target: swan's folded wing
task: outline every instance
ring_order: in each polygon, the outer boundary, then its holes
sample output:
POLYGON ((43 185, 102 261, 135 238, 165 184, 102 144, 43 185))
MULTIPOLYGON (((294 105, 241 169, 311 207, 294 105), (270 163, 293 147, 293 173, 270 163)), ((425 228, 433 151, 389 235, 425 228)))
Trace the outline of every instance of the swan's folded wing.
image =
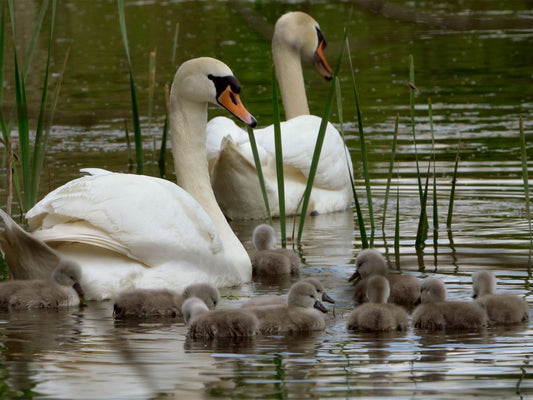
POLYGON ((209 121, 206 127, 206 141, 207 157, 209 161, 217 157, 221 150, 224 138, 230 138, 236 144, 240 144, 248 142, 249 140, 247 132, 238 126, 232 119, 225 117, 215 117, 209 121))
MULTIPOLYGON (((283 156, 284 165, 289 165, 301 171, 303 175, 308 178, 312 159, 321 122, 319 117, 308 115, 303 115, 292 119, 281 124, 283 156)), ((314 181, 314 186, 329 190, 338 190, 345 186, 348 178, 348 164, 351 171, 352 165, 348 151, 339 133, 329 122, 328 124, 314 181)), ((263 129, 264 134, 257 134, 256 139, 259 145, 274 155, 275 151, 273 136, 273 126, 263 129)))
POLYGON ((79 242, 103 247, 139 260, 149 266, 155 266, 173 259, 183 259, 196 260, 200 254, 207 252, 215 254, 223 250, 221 241, 210 219, 201 206, 186 192, 170 181, 146 176, 114 173, 87 176, 71 181, 50 193, 26 214, 31 230, 39 237, 46 241, 79 242))

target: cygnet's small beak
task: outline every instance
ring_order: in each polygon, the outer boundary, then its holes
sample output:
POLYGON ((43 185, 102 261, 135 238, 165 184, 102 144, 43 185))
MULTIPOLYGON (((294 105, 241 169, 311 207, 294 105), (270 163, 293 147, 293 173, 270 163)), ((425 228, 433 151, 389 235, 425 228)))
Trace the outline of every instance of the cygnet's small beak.
POLYGON ((415 306, 421 304, 421 297, 418 297, 414 303, 415 306))
POLYGON ((314 308, 318 309, 319 310, 324 313, 327 313, 328 311, 328 309, 318 300, 316 300, 314 304, 314 308))
POLYGON ((356 270, 349 279, 348 282, 354 281, 353 283, 355 284, 361 280, 361 276, 358 270, 356 268, 356 270))
POLYGON ((84 297, 84 292, 79 282, 75 282, 73 286, 74 290, 75 290, 79 297, 79 305, 82 306, 87 306, 87 303, 84 297))
POLYGON ((335 304, 335 300, 331 298, 328 294, 324 292, 322 296, 322 301, 329 302, 327 303, 335 304))

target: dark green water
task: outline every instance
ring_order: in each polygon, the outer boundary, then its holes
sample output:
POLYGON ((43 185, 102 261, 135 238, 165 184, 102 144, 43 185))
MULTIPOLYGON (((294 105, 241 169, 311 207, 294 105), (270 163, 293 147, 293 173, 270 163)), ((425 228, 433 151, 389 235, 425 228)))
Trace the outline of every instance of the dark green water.
MULTIPOLYGON (((533 1, 359 1, 268 2, 198 1, 126 2, 128 36, 141 105, 148 173, 157 175, 153 140, 159 148, 164 112, 163 89, 180 62, 196 56, 214 56, 228 63, 242 84, 245 104, 263 126, 271 123, 270 38, 275 19, 288 10, 308 11, 320 24, 329 43, 326 55, 333 65, 340 49, 345 21, 351 9, 349 39, 368 150, 376 225, 375 246, 387 253, 391 265, 421 278, 434 273, 446 282, 450 299, 469 299, 471 273, 483 267, 495 271, 500 289, 524 296, 532 306, 530 241, 522 181, 518 121, 523 116, 529 160, 533 158, 533 1), (409 54, 415 59, 417 153, 424 176, 434 151, 436 160, 439 225, 438 237, 431 231, 423 251, 416 253, 414 246, 420 205, 416 179, 415 150, 410 127, 408 74, 409 54), (400 119, 396 171, 391 190, 400 194, 400 246, 399 265, 393 249, 395 201, 390 201, 382 231, 385 186, 396 114, 400 119), (151 133, 147 125, 147 112, 149 52, 157 49, 156 96, 151 133), (461 149, 454 216, 450 235, 445 228, 452 171, 460 138, 461 149), (177 21, 180 25, 176 66, 172 62, 172 44, 177 21), (428 114, 428 97, 432 102, 435 142, 433 151, 428 114)), ((353 307, 348 279, 353 271, 353 259, 362 246, 353 212, 308 218, 304 235, 302 276, 319 276, 338 305, 329 313, 327 330, 307 337, 265 337, 242 343, 188 341, 182 322, 163 322, 116 325, 111 316, 112 303, 91 304, 87 309, 56 312, 28 312, 0 315, 0 392, 10 397, 61 398, 270 398, 527 398, 533 395, 531 358, 533 338, 532 323, 510 329, 491 328, 476 333, 427 335, 410 329, 403 335, 381 336, 348 333, 345 328, 347 314, 353 307)), ((131 118, 127 68, 115 1, 61 1, 58 7, 52 69, 58 73, 68 46, 70 51, 42 181, 42 194, 77 176, 81 167, 99 167, 128 172, 128 156, 123 123, 131 118)), ((358 185, 362 185, 362 167, 349 64, 345 57, 340 74, 347 141, 351 149, 358 185)), ((35 115, 39 99, 46 48, 46 31, 39 40, 27 81, 30 111, 35 115)), ((16 1, 18 45, 21 53, 26 48, 40 5, 39 1, 16 1)), ((222 307, 233 307, 254 294, 286 293, 288 283, 279 287, 254 283, 227 291, 222 307)), ((311 113, 321 115, 329 86, 309 67, 304 70, 311 113)), ((9 50, 6 55, 4 114, 11 111, 13 61, 9 50)), ((249 250, 254 221, 233 223, 234 229, 249 250)), ((367 219, 367 207, 363 186, 357 190, 367 219)), ((214 107, 210 116, 225 114, 214 107)), ((336 111, 330 121, 338 122, 336 111)))

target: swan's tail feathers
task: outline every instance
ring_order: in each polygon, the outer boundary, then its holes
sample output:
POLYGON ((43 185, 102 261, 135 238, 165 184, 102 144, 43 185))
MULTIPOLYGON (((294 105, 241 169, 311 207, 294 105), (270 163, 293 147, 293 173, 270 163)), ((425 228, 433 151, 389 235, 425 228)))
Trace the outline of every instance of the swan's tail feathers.
POLYGON ((58 254, 50 247, 43 242, 35 238, 15 223, 9 215, 0 209, 0 247, 2 251, 9 270, 14 279, 49 279, 54 268, 58 265, 60 258, 58 254))

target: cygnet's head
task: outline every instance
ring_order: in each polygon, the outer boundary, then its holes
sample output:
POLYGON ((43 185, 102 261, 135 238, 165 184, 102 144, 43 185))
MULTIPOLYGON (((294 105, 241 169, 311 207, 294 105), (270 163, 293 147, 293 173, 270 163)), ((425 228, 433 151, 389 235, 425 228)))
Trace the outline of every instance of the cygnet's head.
POLYGON ((263 250, 270 250, 276 248, 276 240, 274 228, 272 226, 265 224, 261 224, 254 229, 252 241, 256 249, 260 251, 263 250))
POLYGON ((491 272, 487 271, 477 271, 472 275, 473 289, 473 298, 475 298, 489 294, 494 294, 496 287, 496 281, 494 276, 491 272))
POLYGON ((196 283, 190 285, 186 287, 183 293, 183 298, 187 299, 191 297, 196 297, 202 300, 209 309, 214 309, 220 301, 220 294, 217 288, 210 284, 204 283, 196 283))
POLYGON ((366 295, 369 301, 373 303, 386 303, 389 297, 390 293, 390 287, 388 279, 381 275, 374 275, 369 278, 366 287, 366 295))
POLYGON ((185 323, 188 324, 191 319, 195 316, 205 312, 209 311, 208 306, 204 302, 204 301, 199 298, 195 297, 191 297, 186 299, 182 305, 182 312, 185 323))
POLYGON ((380 252, 374 249, 366 249, 361 251, 356 258, 355 265, 356 263, 356 269, 352 276, 349 279, 349 281, 354 281, 354 284, 363 279, 375 274, 378 275, 386 275, 388 269, 385 260, 380 252))
POLYGON ((427 277, 422 281, 420 289, 421 291, 420 297, 418 302, 423 304, 430 303, 441 302, 446 300, 446 289, 444 283, 440 279, 433 277, 427 277))
POLYGON ((287 302, 290 307, 315 308, 325 313, 329 310, 321 303, 321 297, 318 293, 313 285, 308 282, 299 281, 292 286, 288 294, 287 302))
POLYGON ((79 297, 80 301, 80 305, 87 305, 84 296, 84 292, 82 288, 80 283, 82 276, 82 270, 78 263, 72 260, 65 259, 61 259, 58 264, 58 265, 54 270, 51 277, 52 282, 61 286, 71 287, 75 290, 79 297))
POLYGON ((335 304, 335 300, 330 297, 325 291, 324 287, 320 281, 320 280, 310 277, 302 279, 302 281, 310 283, 314 286, 316 290, 321 297, 322 301, 328 302, 332 304, 335 304))

